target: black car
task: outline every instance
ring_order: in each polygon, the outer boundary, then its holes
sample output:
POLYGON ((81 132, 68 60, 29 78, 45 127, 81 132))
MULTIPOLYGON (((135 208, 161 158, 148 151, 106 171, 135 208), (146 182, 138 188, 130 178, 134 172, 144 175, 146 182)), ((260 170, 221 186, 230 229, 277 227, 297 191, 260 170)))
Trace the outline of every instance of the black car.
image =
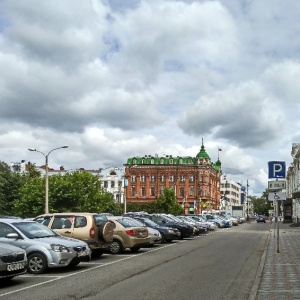
POLYGON ((257 224, 258 222, 262 222, 266 223, 266 218, 263 216, 258 216, 256 220, 257 224))
POLYGON ((193 227, 192 227, 181 222, 177 222, 168 217, 167 215, 163 214, 151 214, 147 215, 143 215, 146 217, 150 219, 159 225, 165 227, 171 227, 179 229, 180 235, 179 239, 181 239, 192 236, 193 234, 193 227))
POLYGON ((156 223, 149 218, 145 217, 141 217, 137 215, 135 216, 131 216, 134 218, 145 224, 146 226, 150 227, 159 231, 162 237, 161 243, 165 243, 165 242, 169 243, 173 240, 177 239, 180 237, 180 233, 178 229, 176 228, 171 227, 161 226, 156 223))

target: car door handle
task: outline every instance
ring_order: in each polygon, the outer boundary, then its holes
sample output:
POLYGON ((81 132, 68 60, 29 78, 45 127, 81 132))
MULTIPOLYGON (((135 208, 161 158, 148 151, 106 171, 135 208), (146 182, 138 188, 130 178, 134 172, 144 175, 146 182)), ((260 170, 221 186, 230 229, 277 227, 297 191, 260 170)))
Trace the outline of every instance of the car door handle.
POLYGON ((67 231, 64 233, 71 234, 71 232, 69 231, 67 231))

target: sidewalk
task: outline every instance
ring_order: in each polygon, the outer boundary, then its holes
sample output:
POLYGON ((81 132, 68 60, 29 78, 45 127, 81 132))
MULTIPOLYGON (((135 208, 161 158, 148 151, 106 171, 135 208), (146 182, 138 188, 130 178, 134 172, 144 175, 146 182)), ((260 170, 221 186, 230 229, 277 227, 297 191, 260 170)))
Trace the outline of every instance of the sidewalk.
POLYGON ((291 223, 285 223, 279 222, 279 247, 277 247, 277 228, 274 232, 274 223, 271 224, 268 244, 263 257, 264 262, 256 296, 252 295, 253 299, 260 300, 281 300, 285 299, 292 300, 300 300, 300 227, 293 227, 291 223), (276 253, 278 249, 280 253, 276 253))

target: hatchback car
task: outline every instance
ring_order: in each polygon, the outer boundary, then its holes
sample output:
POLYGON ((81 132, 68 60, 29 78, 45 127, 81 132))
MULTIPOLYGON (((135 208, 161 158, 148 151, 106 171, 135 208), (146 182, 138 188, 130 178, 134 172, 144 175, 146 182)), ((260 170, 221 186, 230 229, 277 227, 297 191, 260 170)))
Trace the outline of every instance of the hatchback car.
POLYGON ((266 218, 263 216, 258 216, 258 218, 256 220, 257 223, 261 222, 266 223, 266 218))
POLYGON ((113 237, 113 241, 110 247, 110 252, 113 254, 118 254, 123 252, 127 248, 136 253, 141 247, 145 247, 150 245, 150 238, 148 235, 148 230, 146 227, 142 227, 137 225, 136 221, 131 218, 119 216, 107 216, 108 220, 110 221, 113 226, 114 230, 113 237))
POLYGON ((113 240, 113 228, 111 223, 107 220, 107 215, 94 213, 67 212, 69 213, 56 213, 41 215, 35 218, 35 221, 47 226, 56 232, 63 236, 78 239, 86 242, 89 246, 92 252, 92 256, 99 256, 103 254, 105 250, 109 250, 113 240))
POLYGON ((91 256, 91 252, 88 244, 80 240, 73 239, 64 237, 60 235, 43 225, 33 221, 27 221, 20 219, 0 219, 0 242, 19 247, 25 250, 28 258, 27 271, 33 274, 40 274, 45 272, 49 268, 72 266, 78 265, 81 261, 89 261, 91 256))
POLYGON ((3 279, 7 280, 11 279, 16 276, 26 273, 27 260, 26 251, 18 247, 12 245, 0 243, 0 278, 3 279))

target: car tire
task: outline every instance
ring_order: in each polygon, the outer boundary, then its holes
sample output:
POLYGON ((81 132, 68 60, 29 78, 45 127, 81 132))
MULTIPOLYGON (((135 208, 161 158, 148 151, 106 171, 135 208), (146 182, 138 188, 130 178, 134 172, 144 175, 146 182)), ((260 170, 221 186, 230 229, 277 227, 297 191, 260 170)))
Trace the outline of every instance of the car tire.
POLYGON ((119 254, 123 252, 123 247, 120 241, 116 240, 113 240, 113 241, 110 247, 110 252, 113 254, 119 254))
POLYGON ((104 251, 101 249, 94 249, 96 250, 92 250, 91 256, 93 257, 91 258, 96 258, 101 256, 102 254, 103 256, 104 251))
POLYGON ((170 243, 174 240, 170 239, 166 239, 166 241, 165 239, 166 243, 170 243))
POLYGON ((46 257, 43 254, 37 252, 30 254, 28 257, 28 262, 27 269, 28 273, 35 274, 40 274, 45 273, 48 268, 47 261, 46 257))
POLYGON ((133 252, 138 252, 139 251, 141 247, 133 247, 129 249, 133 252))
POLYGON ((106 222, 106 223, 99 226, 98 229, 98 238, 106 242, 111 242, 113 239, 113 226, 110 222, 106 222))
POLYGON ((70 263, 69 266, 69 267, 73 267, 77 266, 80 262, 81 261, 74 261, 70 263))
POLYGON ((182 240, 183 238, 183 232, 180 230, 179 229, 180 234, 179 239, 182 240))
POLYGON ((161 239, 161 244, 165 243, 166 241, 165 236, 162 232, 161 235, 162 238, 161 239))

